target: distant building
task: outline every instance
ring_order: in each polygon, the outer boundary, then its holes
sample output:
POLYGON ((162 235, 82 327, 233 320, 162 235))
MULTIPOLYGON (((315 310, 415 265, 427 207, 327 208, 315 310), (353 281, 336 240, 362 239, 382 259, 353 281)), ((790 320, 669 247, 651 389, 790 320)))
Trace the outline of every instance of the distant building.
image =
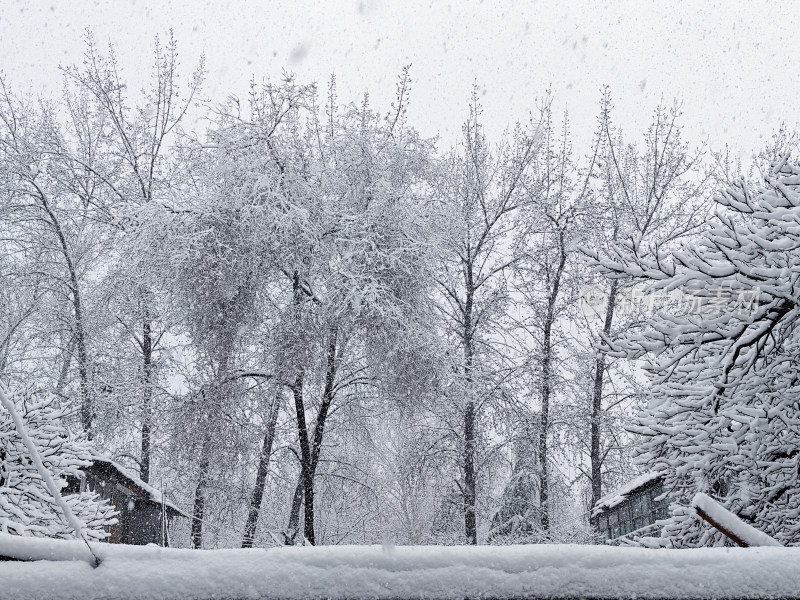
POLYGON ((112 504, 119 513, 117 517, 118 523, 109 528, 107 542, 138 545, 153 544, 169 546, 169 526, 172 519, 179 516, 185 516, 178 508, 163 498, 160 492, 140 479, 135 473, 110 460, 102 458, 93 458, 93 464, 82 469, 84 477, 80 479, 72 477, 67 478, 67 486, 61 493, 66 494, 90 491, 97 493, 112 504))
POLYGON ((647 473, 636 478, 620 488, 600 499, 591 512, 599 531, 608 541, 619 540, 626 537, 639 536, 658 536, 659 530, 656 521, 669 517, 669 498, 661 498, 664 494, 662 475, 657 473, 647 473))

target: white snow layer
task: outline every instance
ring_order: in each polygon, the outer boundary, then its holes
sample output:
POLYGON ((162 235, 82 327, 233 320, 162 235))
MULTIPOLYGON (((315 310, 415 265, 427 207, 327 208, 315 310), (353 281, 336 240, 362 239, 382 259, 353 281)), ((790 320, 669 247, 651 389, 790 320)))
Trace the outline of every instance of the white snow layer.
POLYGON ((274 548, 267 550, 185 550, 92 543, 92 547, 104 562, 94 570, 86 560, 91 560, 84 542, 0 535, 0 555, 22 558, 77 559, 58 562, 0 562, 0 599, 37 599, 220 598, 341 599, 421 599, 590 597, 595 598, 777 598, 796 597, 800 590, 800 548, 711 548, 679 550, 567 545, 446 547, 340 546, 274 548))
POLYGON ((696 493, 691 504, 697 509, 705 513, 710 519, 749 546, 783 546, 778 541, 761 531, 744 522, 717 502, 704 493, 696 493))

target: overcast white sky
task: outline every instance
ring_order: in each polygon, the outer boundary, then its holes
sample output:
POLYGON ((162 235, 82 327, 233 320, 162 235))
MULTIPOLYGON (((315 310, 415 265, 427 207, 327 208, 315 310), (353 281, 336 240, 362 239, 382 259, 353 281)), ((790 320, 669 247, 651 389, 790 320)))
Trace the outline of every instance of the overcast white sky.
POLYGON ((677 97, 683 102, 685 134, 695 144, 706 139, 714 148, 729 143, 749 154, 784 121, 794 128, 799 120, 800 79, 794 62, 800 50, 797 10, 793 3, 713 1, 672 2, 618 1, 441 2, 410 0, 317 1, 251 0, 69 1, 0 0, 0 67, 16 91, 57 89, 60 84, 58 64, 80 63, 82 30, 90 26, 100 42, 114 41, 131 84, 141 85, 143 69, 150 67, 153 35, 175 29, 187 75, 201 53, 206 55, 208 74, 205 95, 219 100, 230 94, 244 95, 251 76, 277 78, 284 68, 295 72, 301 80, 325 83, 333 71, 338 76, 340 100, 356 99, 368 89, 377 107, 388 107, 400 68, 412 62, 413 88, 409 118, 425 136, 440 134, 444 143, 452 143, 463 121, 470 87, 475 80, 484 91, 485 116, 492 133, 525 117, 549 86, 559 109, 569 108, 578 145, 589 143, 602 85, 610 84, 616 107, 616 118, 630 138, 643 131, 658 100, 677 97))

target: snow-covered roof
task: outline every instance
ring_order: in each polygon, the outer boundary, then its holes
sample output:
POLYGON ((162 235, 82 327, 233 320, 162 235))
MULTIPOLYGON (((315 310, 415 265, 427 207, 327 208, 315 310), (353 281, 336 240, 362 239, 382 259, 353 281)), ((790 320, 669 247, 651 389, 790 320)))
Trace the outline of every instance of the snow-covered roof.
POLYGON ((629 495, 662 476, 657 472, 649 472, 641 475, 631 480, 623 486, 601 498, 594 506, 592 514, 594 516, 606 509, 616 506, 625 500, 629 495))
POLYGON ((521 599, 538 598, 796 598, 800 585, 800 548, 746 548, 652 549, 578 545, 546 545, 433 547, 351 546, 289 547, 266 549, 197 550, 91 543, 102 564, 95 569, 85 542, 22 537, 0 534, 0 555, 24 559, 56 559, 60 562, 0 562, 0 598, 70 600, 146 598, 256 598, 282 600, 331 598, 335 600, 402 599, 451 600, 469 598, 521 599))
POLYGON ((134 472, 114 461, 104 457, 98 456, 93 456, 91 460, 95 463, 103 463, 109 465, 134 484, 145 492, 150 500, 159 504, 163 504, 167 507, 179 513, 183 514, 183 512, 168 500, 164 498, 161 492, 149 484, 145 482, 134 472))

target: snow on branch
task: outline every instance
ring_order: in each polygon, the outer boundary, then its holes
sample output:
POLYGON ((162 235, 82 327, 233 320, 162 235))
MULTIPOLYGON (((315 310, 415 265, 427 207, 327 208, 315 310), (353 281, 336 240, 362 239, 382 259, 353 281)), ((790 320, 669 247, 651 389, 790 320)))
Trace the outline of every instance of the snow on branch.
POLYGON ((0 499, 0 532, 26 537, 79 538, 103 539, 108 535, 103 528, 116 523, 114 507, 94 493, 84 492, 61 495, 67 477, 81 478, 81 468, 90 464, 92 454, 89 444, 71 435, 61 422, 66 410, 57 406, 53 395, 23 395, 0 388, 0 499))
MULTIPOLYGON (((664 486, 673 501, 672 514, 661 533, 676 548, 722 545, 728 532, 738 536, 740 523, 733 513, 760 527, 764 539, 791 547, 800 544, 800 476, 797 460, 800 437, 800 381, 797 358, 800 347, 800 180, 800 163, 781 160, 759 184, 743 182, 732 184, 716 197, 717 215, 707 228, 678 245, 667 257, 641 256, 623 246, 599 260, 605 269, 648 282, 646 293, 691 297, 693 302, 670 302, 652 316, 645 327, 615 339, 613 354, 641 360, 651 386, 650 402, 626 429, 638 435, 636 462, 664 475, 664 486), (719 510, 703 511, 709 505, 699 500, 699 512, 717 528, 707 527, 690 507, 698 492, 712 493, 719 503, 719 510)), ((747 535, 739 540, 751 544, 747 535)))
POLYGON ((26 448, 40 476, 62 513, 66 522, 71 526, 77 539, 82 539, 82 531, 85 526, 74 514, 63 498, 50 473, 43 464, 36 446, 27 433, 22 419, 17 412, 14 405, 0 387, 0 403, 11 415, 18 434, 26 448))

